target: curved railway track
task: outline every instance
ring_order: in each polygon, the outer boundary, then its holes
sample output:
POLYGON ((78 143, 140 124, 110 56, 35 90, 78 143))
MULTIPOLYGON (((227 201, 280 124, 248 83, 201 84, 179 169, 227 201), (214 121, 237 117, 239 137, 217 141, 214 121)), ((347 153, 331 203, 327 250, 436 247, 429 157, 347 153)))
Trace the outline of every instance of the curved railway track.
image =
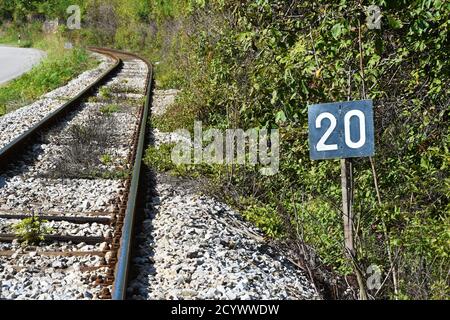
MULTIPOLYGON (((80 298, 125 299, 134 223, 141 180, 141 163, 145 144, 146 126, 151 100, 153 72, 151 63, 135 55, 115 50, 100 48, 90 48, 90 50, 111 57, 115 62, 94 83, 0 149, 0 272, 17 274, 23 279, 33 280, 43 274, 44 280, 36 280, 41 291, 56 289, 55 293, 41 298, 61 298, 76 299, 80 298), (18 247, 13 225, 32 215, 38 215, 52 231, 44 237, 43 244, 22 249, 18 247), (75 274, 73 281, 85 285, 87 291, 83 294, 75 290, 72 297, 67 277, 69 273, 75 274), (55 278, 55 284, 47 282, 50 276, 55 278)), ((19 285, 14 286, 25 292, 20 298, 37 298, 19 285)), ((14 298, 15 293, 2 294, 0 287, 0 298, 7 296, 14 298)))

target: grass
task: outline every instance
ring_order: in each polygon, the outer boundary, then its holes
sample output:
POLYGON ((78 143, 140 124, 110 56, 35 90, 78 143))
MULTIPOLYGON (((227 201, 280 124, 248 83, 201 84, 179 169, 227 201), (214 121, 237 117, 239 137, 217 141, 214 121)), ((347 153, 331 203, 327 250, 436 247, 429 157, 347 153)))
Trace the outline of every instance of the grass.
POLYGON ((119 111, 119 106, 114 104, 110 104, 110 105, 103 106, 100 108, 100 112, 105 115, 109 116, 119 111))
MULTIPOLYGON (((29 104, 37 99, 42 95, 64 85, 69 81, 83 72, 88 69, 94 68, 98 63, 95 59, 89 57, 88 53, 82 49, 74 49, 70 50, 64 49, 64 40, 56 35, 50 35, 48 36, 43 36, 37 41, 30 44, 30 40, 24 40, 23 44, 28 44, 36 48, 41 49, 47 52, 47 56, 40 63, 27 73, 16 79, 0 87, 0 116, 29 104)), ((0 42, 10 42, 8 38, 1 38, 0 42)))
POLYGON ((163 115, 160 115, 152 117, 151 124, 153 128, 157 128, 163 132, 171 132, 175 131, 179 129, 185 129, 192 130, 195 121, 198 120, 197 114, 196 107, 186 108, 183 100, 177 100, 175 103, 169 106, 168 107, 163 115))
POLYGON ((112 162, 112 156, 108 154, 103 154, 100 158, 100 162, 105 165, 111 164, 112 162))
POLYGON ((112 97, 112 93, 111 88, 107 87, 101 87, 99 90, 99 96, 103 99, 110 99, 112 97))

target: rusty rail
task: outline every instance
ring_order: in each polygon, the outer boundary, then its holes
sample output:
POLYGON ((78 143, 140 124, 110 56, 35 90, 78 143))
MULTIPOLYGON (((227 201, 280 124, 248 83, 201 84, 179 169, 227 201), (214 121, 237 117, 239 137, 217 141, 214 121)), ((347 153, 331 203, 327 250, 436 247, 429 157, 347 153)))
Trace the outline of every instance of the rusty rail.
MULTIPOLYGON (((45 236, 45 241, 64 241, 92 243, 107 242, 111 244, 111 257, 105 282, 105 286, 112 285, 112 295, 106 287, 102 297, 106 299, 122 300, 126 298, 126 292, 131 255, 134 228, 139 190, 141 183, 142 165, 145 143, 147 119, 149 115, 153 85, 153 65, 146 60, 134 54, 112 49, 90 47, 89 50, 110 56, 117 62, 107 70, 92 84, 81 92, 74 98, 47 116, 38 123, 0 150, 0 168, 4 168, 11 163, 29 146, 32 140, 36 139, 43 130, 47 130, 56 124, 60 118, 67 114, 108 80, 110 76, 122 67, 123 61, 119 56, 133 57, 145 62, 148 67, 148 73, 146 81, 146 99, 140 111, 137 123, 137 130, 134 135, 133 142, 128 158, 128 163, 133 164, 132 176, 125 181, 125 191, 115 208, 111 218, 90 218, 100 223, 110 222, 114 227, 113 239, 98 237, 78 237, 54 235, 45 236)), ((48 215, 47 219, 56 221, 70 219, 74 222, 83 222, 91 219, 87 218, 56 217, 48 215)), ((12 234, 4 234, 0 236, 0 241, 12 241, 16 236, 12 234)))

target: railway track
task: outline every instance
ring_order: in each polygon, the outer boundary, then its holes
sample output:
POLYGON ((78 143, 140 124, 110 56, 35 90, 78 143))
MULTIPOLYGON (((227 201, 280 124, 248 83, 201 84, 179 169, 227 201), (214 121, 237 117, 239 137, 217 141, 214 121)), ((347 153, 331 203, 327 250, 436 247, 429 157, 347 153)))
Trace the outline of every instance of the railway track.
POLYGON ((0 150, 0 298, 7 299, 96 299, 125 299, 133 230, 141 176, 141 161, 145 144, 146 126, 151 100, 153 72, 151 64, 136 55, 109 49, 90 48, 90 50, 107 56, 115 62, 91 85, 58 108, 54 110, 26 131, 20 133, 0 150), (23 247, 18 243, 14 226, 30 215, 45 221, 43 240, 39 245, 23 247))

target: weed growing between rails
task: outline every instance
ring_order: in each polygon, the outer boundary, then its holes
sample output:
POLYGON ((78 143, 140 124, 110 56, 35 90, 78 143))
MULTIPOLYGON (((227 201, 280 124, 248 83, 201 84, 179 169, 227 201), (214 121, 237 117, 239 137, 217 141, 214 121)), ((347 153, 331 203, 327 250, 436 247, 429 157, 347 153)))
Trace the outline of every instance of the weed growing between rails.
POLYGON ((31 217, 22 220, 13 226, 16 235, 23 245, 27 246, 29 245, 38 244, 39 242, 44 240, 45 235, 49 234, 54 230, 51 228, 44 225, 49 221, 41 219, 39 215, 35 215, 34 211, 32 211, 31 217))

